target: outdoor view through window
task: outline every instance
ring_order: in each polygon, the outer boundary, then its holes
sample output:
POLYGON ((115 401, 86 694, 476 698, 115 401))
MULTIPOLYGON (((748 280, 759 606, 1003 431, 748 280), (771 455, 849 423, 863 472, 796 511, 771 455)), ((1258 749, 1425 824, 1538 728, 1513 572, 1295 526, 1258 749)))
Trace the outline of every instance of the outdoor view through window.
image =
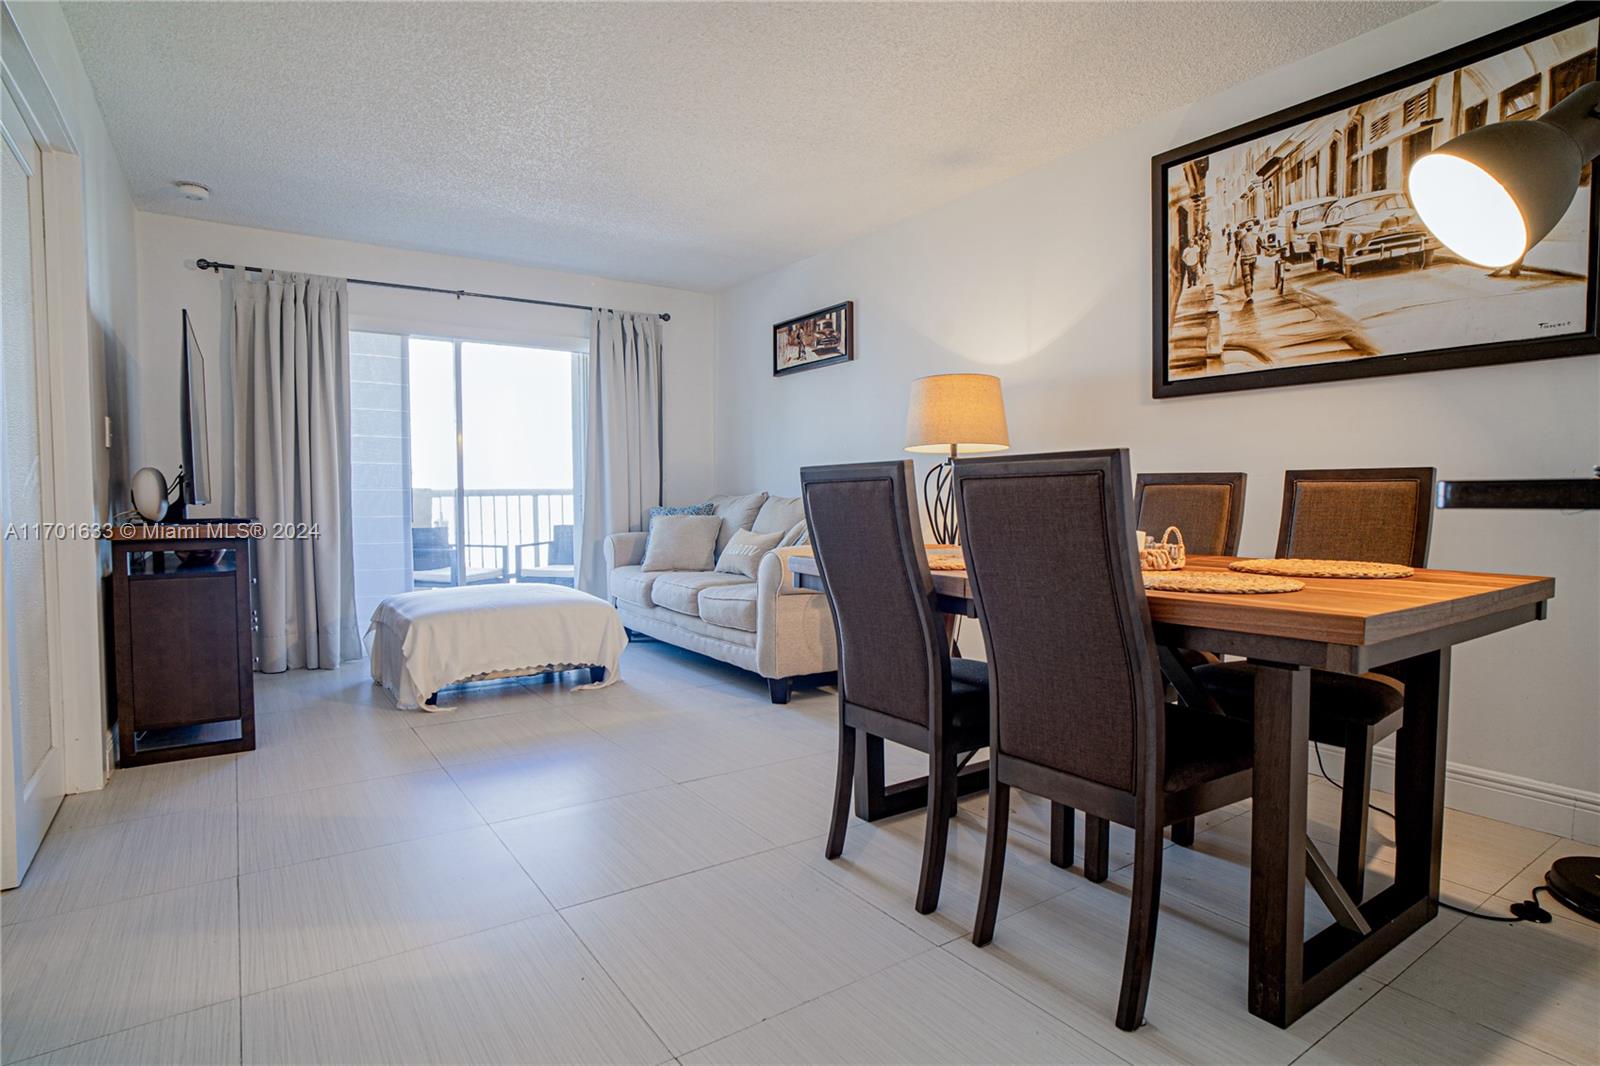
POLYGON ((572 583, 575 464, 573 401, 577 357, 568 351, 430 337, 354 333, 352 337, 358 593, 361 599, 406 589, 507 582, 572 583))

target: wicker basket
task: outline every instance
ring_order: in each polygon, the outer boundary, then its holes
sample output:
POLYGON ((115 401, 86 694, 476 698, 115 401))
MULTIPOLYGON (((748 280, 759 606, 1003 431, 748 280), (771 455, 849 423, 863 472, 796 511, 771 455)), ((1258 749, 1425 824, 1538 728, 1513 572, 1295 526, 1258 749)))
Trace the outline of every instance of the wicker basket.
POLYGON ((1149 541, 1140 554, 1140 565, 1142 571, 1153 572, 1181 570, 1186 564, 1186 551, 1181 532, 1176 526, 1169 526, 1159 541, 1149 541))

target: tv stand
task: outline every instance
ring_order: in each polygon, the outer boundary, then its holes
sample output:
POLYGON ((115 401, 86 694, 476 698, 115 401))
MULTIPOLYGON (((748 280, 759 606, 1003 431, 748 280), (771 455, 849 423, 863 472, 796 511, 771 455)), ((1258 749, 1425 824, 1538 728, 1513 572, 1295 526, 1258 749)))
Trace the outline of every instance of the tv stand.
POLYGON ((118 763, 119 767, 254 750, 252 552, 249 523, 226 519, 203 519, 190 522, 115 526, 112 537, 111 621, 118 763))

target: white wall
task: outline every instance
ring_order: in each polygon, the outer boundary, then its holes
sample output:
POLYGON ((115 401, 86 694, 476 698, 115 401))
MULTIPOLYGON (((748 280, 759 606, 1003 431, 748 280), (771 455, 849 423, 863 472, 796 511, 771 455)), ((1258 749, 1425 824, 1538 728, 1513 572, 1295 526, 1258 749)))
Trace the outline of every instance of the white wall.
MULTIPOLYGON (((668 499, 703 498, 715 491, 711 465, 714 298, 706 294, 464 258, 186 219, 140 211, 137 215, 140 332, 129 378, 129 471, 148 464, 174 474, 179 462, 178 410, 181 309, 188 308, 210 369, 221 349, 222 284, 217 275, 195 269, 196 258, 304 272, 451 288, 671 314, 664 327, 665 491, 668 499)), ((499 341, 545 343, 587 338, 587 312, 351 285, 350 294, 352 328, 378 330, 419 330, 499 341)), ((212 463, 222 464, 225 426, 220 372, 207 373, 212 463)))
MULTIPOLYGON (((125 410, 122 380, 137 330, 133 205, 127 184, 67 24, 56 3, 23 3, 6 5, 31 62, 11 71, 28 79, 24 95, 41 94, 29 103, 36 111, 53 111, 64 125, 71 152, 78 157, 88 324, 86 352, 77 344, 62 354, 60 411, 67 415, 56 429, 71 436, 55 454, 58 478, 57 519, 73 523, 103 520, 122 496, 121 429, 125 410), (114 423, 113 448, 104 448, 101 425, 108 414, 114 423), (32 84, 35 71, 43 82, 32 84), (59 491, 64 478, 69 491, 59 491)), ((69 635, 59 668, 64 703, 66 786, 69 792, 97 789, 104 783, 103 744, 106 717, 100 570, 107 556, 98 545, 65 541, 60 547, 60 623, 69 635)))
MULTIPOLYGON (((87 253, 91 356, 95 379, 86 383, 82 400, 90 404, 98 437, 102 415, 109 413, 117 423, 124 417, 122 377, 136 330, 137 314, 134 238, 134 210, 130 191, 69 29, 57 3, 32 2, 8 5, 13 17, 68 126, 81 161, 87 253)), ((101 512, 125 494, 121 483, 120 443, 114 439, 113 449, 95 448, 95 495, 101 512)))
MULTIPOLYGON (((1453 477, 1587 476, 1600 455, 1600 359, 1591 357, 1162 401, 1151 399, 1150 158, 1163 151, 1459 43, 1553 4, 1443 4, 998 185, 719 295, 717 426, 718 485, 797 492, 801 465, 900 457, 907 386, 919 375, 975 369, 1002 377, 1015 451, 1119 445, 1131 447, 1136 470, 1245 469, 1250 476, 1243 551, 1272 553, 1285 468, 1431 464, 1453 477), (771 323, 845 299, 854 300, 858 355, 854 363, 773 379, 770 369, 771 323)), ((1600 835, 1600 574, 1600 516, 1534 512, 1437 511, 1431 561, 1435 566, 1555 575, 1558 591, 1547 622, 1470 643, 1456 652, 1449 754, 1463 780, 1473 774, 1524 794, 1494 810, 1503 816, 1571 832, 1577 807, 1579 830, 1600 835)))

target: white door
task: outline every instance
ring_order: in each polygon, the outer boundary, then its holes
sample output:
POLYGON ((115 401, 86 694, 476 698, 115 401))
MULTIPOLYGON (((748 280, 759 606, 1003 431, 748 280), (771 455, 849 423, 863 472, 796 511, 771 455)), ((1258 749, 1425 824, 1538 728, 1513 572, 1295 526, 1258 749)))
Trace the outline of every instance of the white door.
POLYGON ((64 789, 63 715, 55 678, 52 606, 55 601, 55 549, 39 528, 54 518, 44 303, 44 234, 40 150, 8 90, 4 92, 3 145, 0 157, 0 349, 0 510, 4 524, 0 541, 0 616, 4 626, 0 652, 0 889, 19 885, 61 802, 64 789))

